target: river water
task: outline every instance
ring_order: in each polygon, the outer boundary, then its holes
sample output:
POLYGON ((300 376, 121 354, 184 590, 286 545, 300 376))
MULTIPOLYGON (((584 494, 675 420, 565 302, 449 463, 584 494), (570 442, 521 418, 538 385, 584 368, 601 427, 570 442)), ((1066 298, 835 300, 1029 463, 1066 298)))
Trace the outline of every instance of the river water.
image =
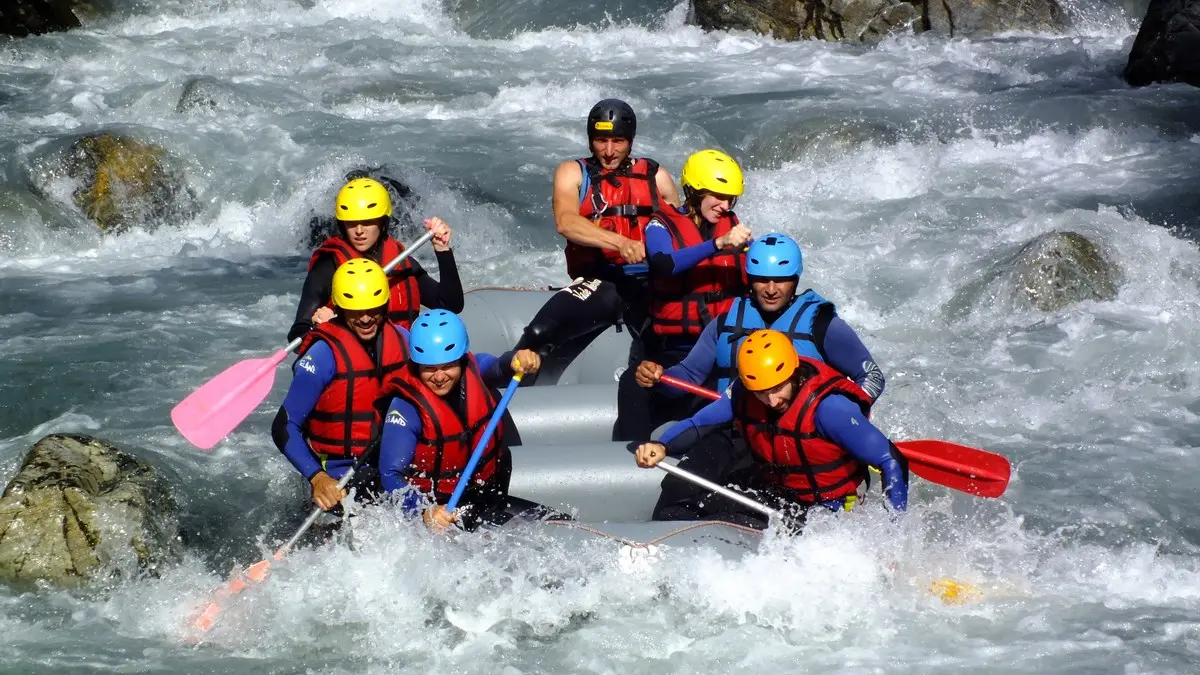
MULTIPOLYGON (((1200 298, 1195 179, 1200 175, 1200 91, 1182 85, 1129 90, 1118 77, 1145 6, 1083 1, 1069 7, 1076 23, 1062 35, 1016 34, 977 40, 899 37, 874 46, 780 42, 749 34, 706 33, 684 24, 686 8, 663 0, 470 2, 330 0, 170 0, 126 7, 75 32, 9 42, 0 56, 0 275, 0 477, 11 477, 30 443, 51 432, 90 432, 152 459, 175 485, 186 537, 187 559, 158 578, 122 582, 86 593, 0 591, 0 672, 416 673, 907 672, 1191 673, 1200 651, 1200 501, 1197 497, 1200 298), (586 152, 582 118, 596 99, 628 99, 641 116, 636 149, 676 174, 688 153, 709 145, 732 151, 749 170, 739 214, 758 233, 778 228, 796 236, 805 249, 805 276, 862 335, 889 377, 875 420, 894 438, 945 438, 1006 454, 1015 466, 1006 496, 985 502, 915 481, 912 512, 895 527, 879 511, 816 523, 802 539, 769 538, 761 553, 733 562, 708 551, 670 551, 653 569, 627 572, 605 551, 562 547, 534 531, 444 542, 384 513, 366 512, 349 543, 299 551, 267 584, 232 605, 203 645, 188 643, 184 622, 234 566, 252 561, 294 526, 304 490, 268 438, 273 405, 266 404, 211 454, 196 451, 176 434, 167 416, 172 405, 226 364, 282 345, 304 276, 309 215, 327 209, 343 175, 354 167, 387 165, 419 194, 418 212, 450 221, 465 285, 547 285, 566 281, 548 202, 554 163, 586 152), (44 170, 73 138, 99 130, 120 130, 160 144, 180 159, 201 211, 176 226, 101 238, 70 202, 73 184, 44 170), (1118 297, 1045 314, 1001 294, 966 292, 990 264, 1039 234, 1065 228, 1093 238, 1121 269, 1118 297), (948 606, 925 591, 941 575, 975 584, 983 598, 948 606), (185 81, 212 77, 219 105, 176 112, 185 81)), ((279 401, 289 377, 281 370, 271 402, 279 401)))

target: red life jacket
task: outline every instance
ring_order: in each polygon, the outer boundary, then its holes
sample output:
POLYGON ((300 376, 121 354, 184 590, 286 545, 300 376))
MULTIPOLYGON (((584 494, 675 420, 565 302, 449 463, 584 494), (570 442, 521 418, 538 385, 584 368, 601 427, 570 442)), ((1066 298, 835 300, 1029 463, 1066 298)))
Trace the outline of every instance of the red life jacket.
MULTIPOLYGON (((409 482, 423 492, 434 491, 443 504, 454 491, 475 447, 498 404, 480 374, 473 354, 467 353, 462 372, 462 412, 434 393, 408 367, 391 379, 386 391, 403 397, 417 409, 421 420, 421 432, 409 470, 409 482)), ((496 429, 484 451, 471 479, 476 484, 486 483, 496 472, 503 427, 502 422, 496 429)))
MULTIPOLYGON (((407 330, 420 313, 421 299, 414 268, 409 259, 405 259, 388 274, 391 291, 387 317, 389 322, 403 327, 407 330)), ((328 254, 333 256, 338 266, 351 259, 365 257, 341 237, 335 236, 327 239, 311 256, 308 269, 311 270, 320 256, 328 254)), ((383 240, 381 265, 385 265, 404 251, 404 245, 388 236, 383 240)), ((332 299, 326 306, 333 308, 332 299)))
MULTIPOLYGON (((728 311, 736 298, 749 293, 750 287, 745 271, 745 251, 722 249, 682 274, 652 277, 651 312, 653 331, 660 335, 699 336, 707 324, 728 311)), ((733 213, 727 213, 715 224, 711 237, 704 237, 690 216, 679 213, 675 208, 667 208, 655 215, 654 220, 666 226, 676 251, 726 235, 739 221, 733 213)))
MULTIPOLYGON (((590 219, 604 229, 636 241, 644 241, 644 228, 649 219, 660 207, 660 198, 656 181, 659 164, 652 160, 643 158, 628 161, 616 170, 608 172, 603 171, 595 157, 578 159, 584 178, 581 188, 579 214, 590 219)), ((606 263, 627 264, 617 251, 581 245, 568 241, 565 250, 568 274, 573 278, 592 275, 590 269, 606 263)))
POLYGON ((821 362, 801 357, 800 372, 806 370, 811 374, 801 385, 787 411, 780 416, 761 402, 751 393, 739 387, 735 389, 734 411, 738 426, 755 457, 766 465, 765 479, 788 488, 797 502, 812 503, 842 498, 855 493, 858 485, 867 478, 867 466, 837 445, 817 435, 816 408, 820 401, 830 395, 843 395, 857 403, 867 415, 872 400, 861 388, 841 373, 821 362))
POLYGON ((376 402, 383 382, 392 373, 403 370, 408 360, 408 345, 397 330, 385 324, 381 326, 376 339, 376 360, 372 360, 356 335, 348 328, 336 321, 328 321, 317 326, 304 337, 300 347, 300 357, 318 340, 324 340, 330 347, 335 359, 335 375, 318 399, 303 427, 305 437, 313 451, 322 455, 345 457, 362 455, 377 435, 381 418, 376 402))

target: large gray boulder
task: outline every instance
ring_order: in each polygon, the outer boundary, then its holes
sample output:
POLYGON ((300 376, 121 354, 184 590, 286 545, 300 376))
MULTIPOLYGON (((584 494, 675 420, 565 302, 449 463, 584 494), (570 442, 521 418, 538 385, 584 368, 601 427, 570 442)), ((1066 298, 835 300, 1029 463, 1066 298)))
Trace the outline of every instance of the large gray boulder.
POLYGON ((88 19, 109 8, 107 0, 2 0, 0 4, 0 35, 22 37, 66 30, 81 27, 80 18, 88 19))
POLYGON ((66 30, 81 26, 79 20, 72 11, 72 0, 5 0, 0 6, 0 34, 22 37, 66 30))
POLYGON ((696 23, 707 30, 748 30, 786 40, 809 39, 872 41, 898 31, 919 33, 929 31, 952 37, 979 37, 1009 30, 1049 31, 1066 27, 1065 15, 1055 0, 837 0, 693 0, 693 17, 696 23))
POLYGON ((0 580, 21 584, 44 582, 60 587, 72 587, 100 579, 154 572, 180 554, 175 503, 166 484, 150 465, 98 439, 80 435, 50 435, 35 444, 0 499, 0 580))
POLYGON ((1083 235, 1068 231, 1052 231, 1038 236, 1015 249, 1000 253, 982 264, 979 276, 959 291, 946 307, 950 314, 961 318, 977 309, 993 313, 997 307, 1053 312, 1085 300, 1104 301, 1115 299, 1121 280, 1120 269, 1099 246, 1083 235))
POLYGON ((1134 86, 1143 86, 1155 83, 1181 82, 1200 87, 1200 0, 1151 0, 1142 24, 1133 44, 1123 75, 1127 82, 1134 86))

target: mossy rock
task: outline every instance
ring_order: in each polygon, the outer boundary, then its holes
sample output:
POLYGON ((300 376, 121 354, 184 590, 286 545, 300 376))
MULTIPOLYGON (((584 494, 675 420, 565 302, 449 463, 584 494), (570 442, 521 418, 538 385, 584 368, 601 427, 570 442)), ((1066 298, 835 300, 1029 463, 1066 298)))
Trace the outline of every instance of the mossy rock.
POLYGON ((152 466, 98 439, 81 435, 49 435, 35 444, 0 499, 0 580, 21 584, 42 582, 59 587, 75 587, 100 578, 156 572, 165 564, 177 558, 180 552, 176 514, 177 508, 168 487, 152 466))
POLYGON ((106 234, 122 232, 132 227, 141 227, 151 232, 164 224, 177 224, 192 219, 200 209, 195 194, 185 183, 183 173, 165 150, 155 145, 114 133, 84 136, 73 143, 64 162, 67 175, 81 183, 72 195, 75 205, 106 234))

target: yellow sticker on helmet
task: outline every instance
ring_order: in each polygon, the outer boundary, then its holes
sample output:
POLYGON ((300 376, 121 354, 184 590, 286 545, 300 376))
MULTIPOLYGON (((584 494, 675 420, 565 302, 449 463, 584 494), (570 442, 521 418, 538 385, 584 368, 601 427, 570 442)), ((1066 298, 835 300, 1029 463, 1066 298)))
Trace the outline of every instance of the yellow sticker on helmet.
POLYGON ((600 131, 609 131, 613 130, 614 126, 611 121, 597 121, 594 125, 594 129, 600 131))

